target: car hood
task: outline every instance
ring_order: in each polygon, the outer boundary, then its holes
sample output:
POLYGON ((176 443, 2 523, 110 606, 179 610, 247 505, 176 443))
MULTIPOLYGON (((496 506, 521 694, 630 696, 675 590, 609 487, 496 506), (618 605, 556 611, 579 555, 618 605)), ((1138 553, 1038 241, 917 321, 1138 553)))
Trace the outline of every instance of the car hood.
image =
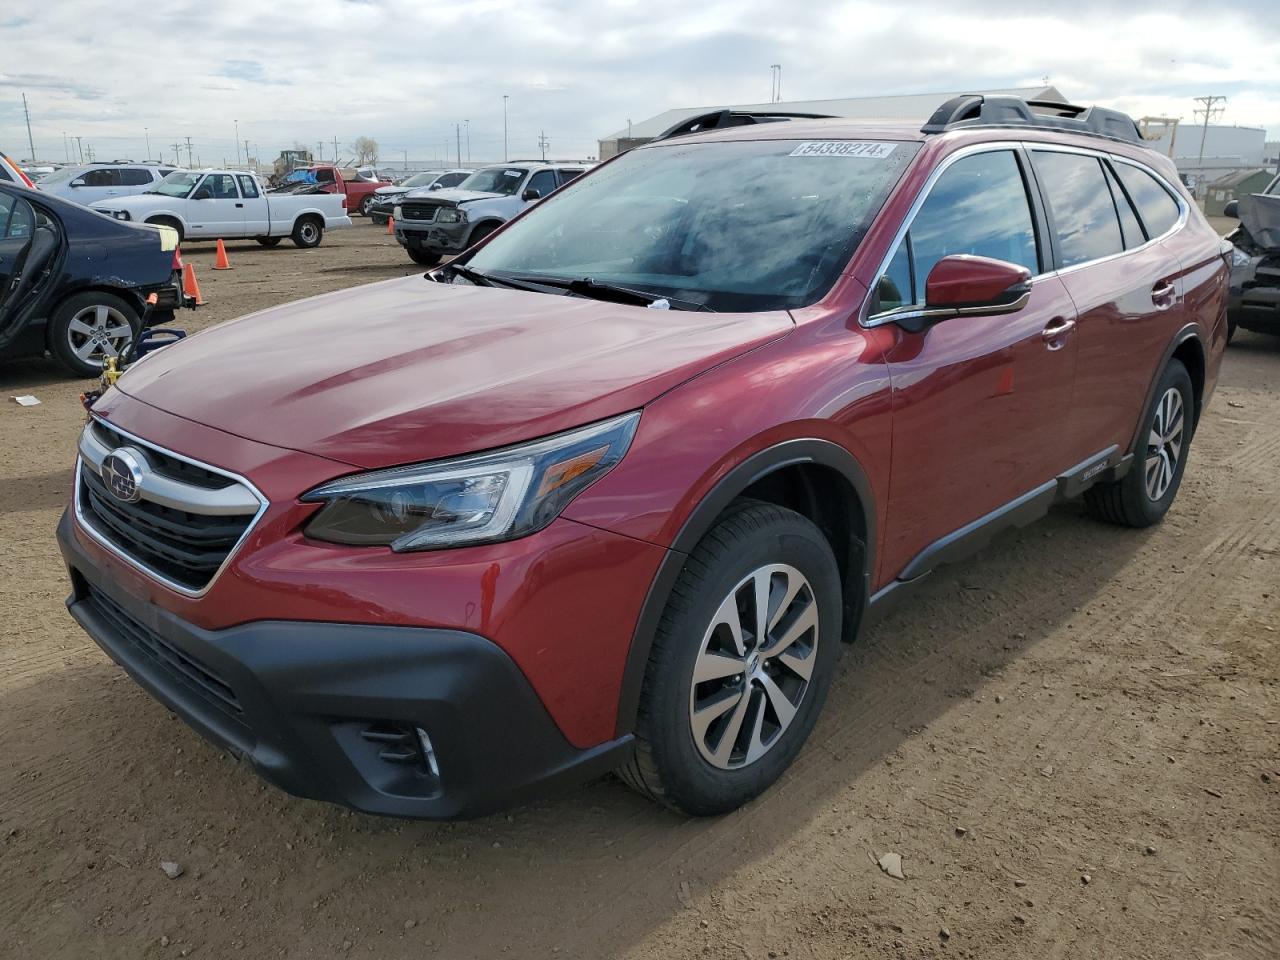
POLYGON ((573 297, 431 282, 416 276, 341 291, 278 307, 215 327, 159 351, 129 371, 116 386, 126 394, 171 413, 249 439, 371 468, 465 454, 547 435, 635 409, 695 375, 794 328, 787 312, 732 314, 649 309, 573 297))
POLYGON ((408 188, 396 186, 388 186, 384 187, 380 187, 373 191, 376 196, 383 197, 402 195, 409 192, 412 188, 408 188))
POLYGON ((127 210, 132 214, 137 212, 163 208, 172 209, 175 203, 183 202, 178 198, 155 194, 133 194, 135 195, 118 196, 96 201, 88 205, 92 209, 102 211, 127 210))
POLYGON ((437 199, 456 204, 477 200, 499 198, 510 196, 509 194, 502 194, 494 192, 483 192, 451 188, 432 191, 427 188, 415 188, 409 192, 408 197, 412 199, 437 199))

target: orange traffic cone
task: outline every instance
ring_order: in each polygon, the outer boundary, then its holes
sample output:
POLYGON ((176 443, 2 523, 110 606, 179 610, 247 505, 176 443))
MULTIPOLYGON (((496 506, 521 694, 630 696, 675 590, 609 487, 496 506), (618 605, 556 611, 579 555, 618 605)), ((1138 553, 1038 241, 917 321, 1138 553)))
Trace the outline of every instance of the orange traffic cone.
POLYGON ((213 269, 218 270, 228 270, 232 268, 229 262, 223 239, 217 239, 216 260, 213 269))
POLYGON ((183 291, 185 295, 193 298, 197 306, 204 305, 205 302, 202 297, 195 273, 194 265, 190 263, 186 263, 183 269, 183 291))
POLYGON ((386 233, 391 236, 394 232, 394 217, 389 215, 387 222, 387 228, 386 233))

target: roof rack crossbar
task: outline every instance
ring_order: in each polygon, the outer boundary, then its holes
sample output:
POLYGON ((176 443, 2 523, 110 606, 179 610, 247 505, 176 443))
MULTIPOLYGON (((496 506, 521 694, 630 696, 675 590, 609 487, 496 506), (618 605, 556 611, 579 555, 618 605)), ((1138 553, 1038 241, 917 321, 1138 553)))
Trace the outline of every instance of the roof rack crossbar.
POLYGON ((1025 100, 1016 97, 968 94, 955 97, 939 106, 920 131, 929 134, 974 127, 1007 127, 1030 126, 1071 132, 1140 144, 1145 143, 1134 120, 1123 112, 1096 106, 1087 107, 1044 100, 1025 100), (1056 111, 1048 114, 1038 111, 1056 111))
POLYGON ((787 121, 795 119, 834 119, 835 115, 827 114, 781 111, 746 111, 723 109, 694 116, 681 121, 654 138, 655 142, 708 130, 765 123, 787 121))

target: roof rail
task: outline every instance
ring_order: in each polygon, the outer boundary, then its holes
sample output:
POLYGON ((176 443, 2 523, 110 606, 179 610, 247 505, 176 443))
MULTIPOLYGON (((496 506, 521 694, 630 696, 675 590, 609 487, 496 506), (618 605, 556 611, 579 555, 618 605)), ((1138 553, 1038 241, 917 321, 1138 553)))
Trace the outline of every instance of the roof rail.
POLYGON ((1047 100, 1025 100, 1016 97, 970 94, 955 97, 939 106, 920 131, 927 134, 977 127, 1014 127, 1027 126, 1071 132, 1140 144, 1145 143, 1134 120, 1122 112, 1097 106, 1087 107, 1047 100))
POLYGON ((654 138, 655 142, 708 130, 800 119, 833 119, 836 115, 779 111, 744 111, 724 109, 694 116, 681 121, 654 138))

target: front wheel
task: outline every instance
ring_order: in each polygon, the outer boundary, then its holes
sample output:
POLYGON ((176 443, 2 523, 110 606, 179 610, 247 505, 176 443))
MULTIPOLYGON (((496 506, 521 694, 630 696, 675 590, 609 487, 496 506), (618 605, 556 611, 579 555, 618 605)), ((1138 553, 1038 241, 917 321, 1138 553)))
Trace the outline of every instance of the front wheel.
POLYGON ((71 296, 55 310, 50 321, 50 347, 55 357, 77 376, 97 376, 102 370, 105 357, 124 357, 141 331, 141 318, 136 309, 119 297, 101 292, 92 291, 71 296))
POLYGON ((303 219, 296 223, 292 232, 291 238, 296 247, 305 249, 317 247, 321 242, 323 235, 323 227, 317 219, 308 217, 303 219))
POLYGON ((1085 492, 1086 507, 1095 518, 1114 524, 1139 528, 1153 525, 1162 519, 1176 496, 1185 468, 1194 429, 1194 391, 1191 379, 1184 365, 1176 359, 1170 361, 1159 382, 1151 405, 1144 415, 1140 437, 1130 469, 1120 480, 1096 485, 1085 492))
POLYGON ((358 211, 360 215, 368 217, 373 200, 372 196, 366 195, 359 203, 358 211))
POLYGON ((410 258, 416 263, 425 266, 434 266, 439 264, 442 258, 442 254, 428 250, 407 248, 407 252, 410 258))
POLYGON ((736 809, 769 787, 790 765, 812 729, 827 694, 839 653, 843 602, 838 568, 829 542, 813 523, 793 510, 754 501, 741 501, 729 510, 691 553, 672 591, 650 652, 637 716, 635 757, 619 774, 629 785, 654 799, 692 815, 714 815, 736 809))

